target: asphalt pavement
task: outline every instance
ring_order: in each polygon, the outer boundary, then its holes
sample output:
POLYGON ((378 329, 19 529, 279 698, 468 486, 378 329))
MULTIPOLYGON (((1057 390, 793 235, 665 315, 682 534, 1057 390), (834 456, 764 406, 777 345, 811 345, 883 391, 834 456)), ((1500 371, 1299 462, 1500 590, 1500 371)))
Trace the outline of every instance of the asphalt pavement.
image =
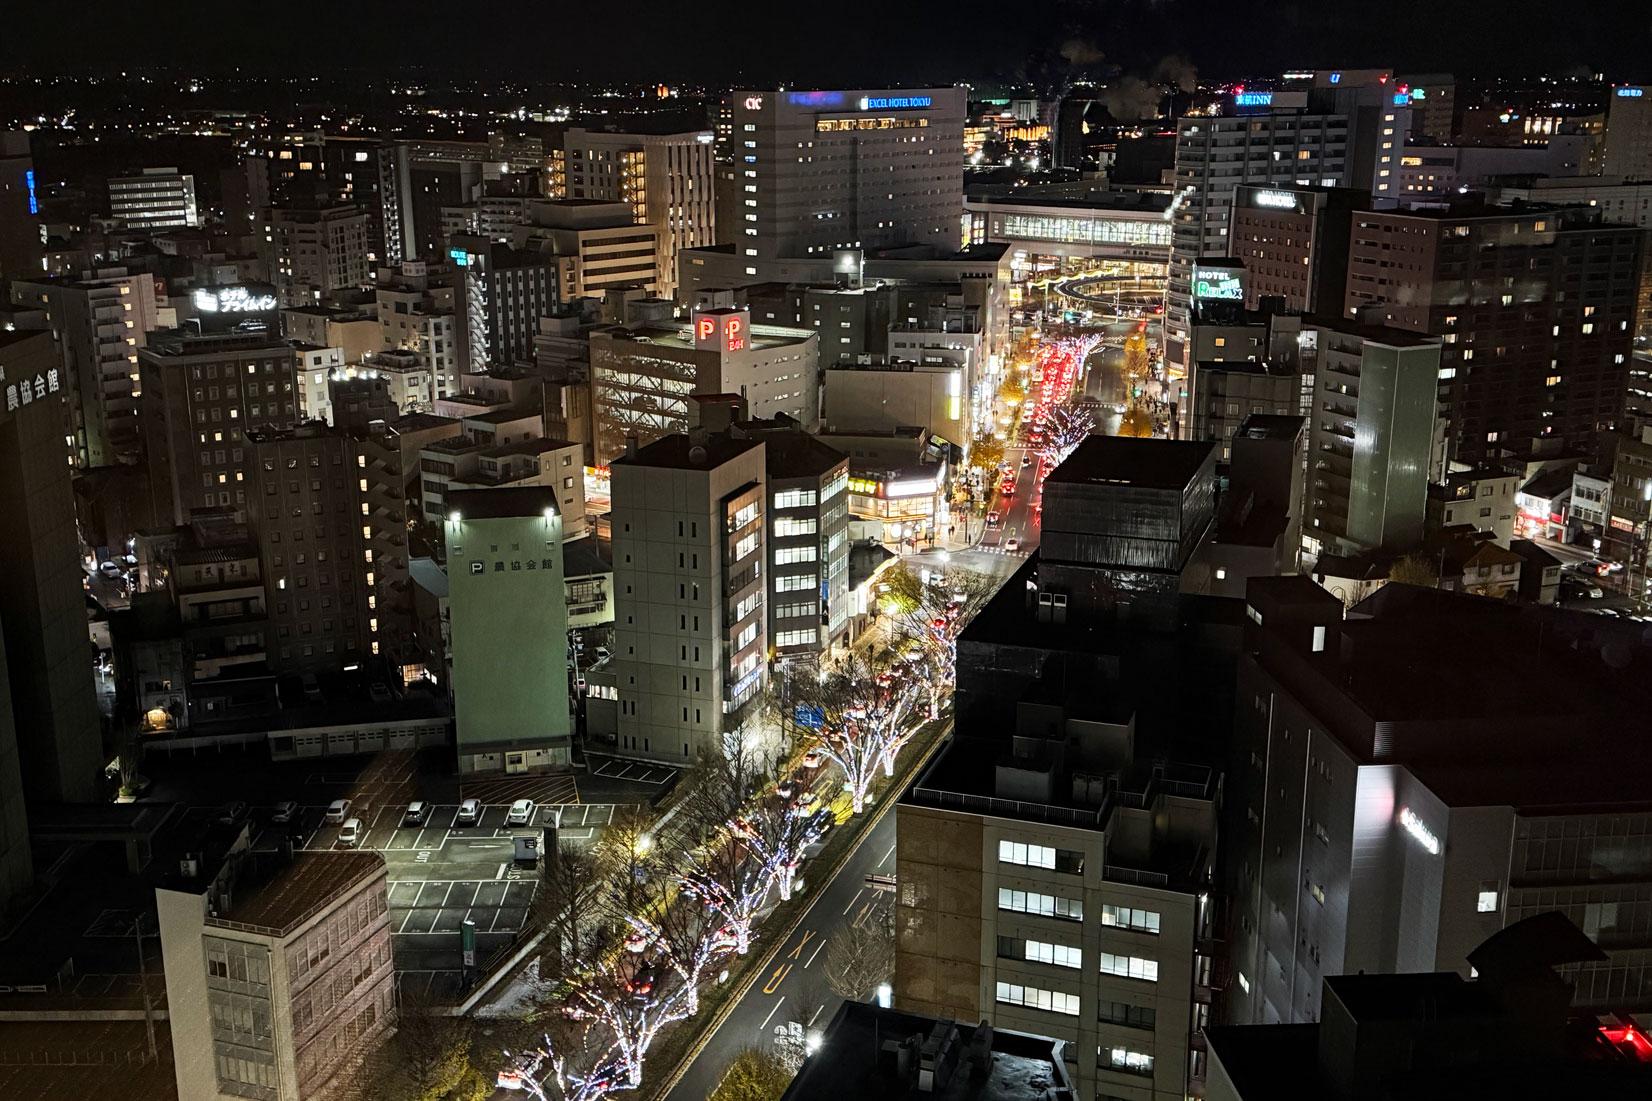
MULTIPOLYGON (((895 811, 891 811, 866 834, 834 879, 813 888, 817 893, 801 922, 769 960, 761 977, 753 984, 668 1094, 668 1101, 703 1101, 718 1084, 732 1059, 745 1047, 768 1047, 791 1027, 798 1007, 803 1006, 801 1025, 819 1029, 832 1019, 843 999, 832 992, 825 978, 826 945, 834 933, 843 928, 865 929, 881 917, 880 910, 893 905, 893 893, 867 887, 867 874, 894 875, 895 811)), ((753 950, 761 952, 771 947, 759 938, 753 950)), ((801 874, 807 884, 809 871, 806 863, 801 874)))

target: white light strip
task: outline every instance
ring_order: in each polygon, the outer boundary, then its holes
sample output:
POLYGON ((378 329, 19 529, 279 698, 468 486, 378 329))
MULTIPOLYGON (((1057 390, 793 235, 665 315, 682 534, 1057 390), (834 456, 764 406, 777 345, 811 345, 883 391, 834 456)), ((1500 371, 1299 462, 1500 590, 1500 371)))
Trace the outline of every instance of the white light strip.
POLYGON ((1438 855, 1441 850, 1440 840, 1409 807, 1401 807, 1397 821, 1432 855, 1438 855))

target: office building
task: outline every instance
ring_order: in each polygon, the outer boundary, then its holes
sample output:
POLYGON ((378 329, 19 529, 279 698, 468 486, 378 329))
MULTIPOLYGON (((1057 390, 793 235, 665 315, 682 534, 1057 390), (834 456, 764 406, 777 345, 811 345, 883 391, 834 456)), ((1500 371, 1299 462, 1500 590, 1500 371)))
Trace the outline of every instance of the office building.
POLYGON ((368 356, 384 347, 395 347, 384 342, 380 322, 369 307, 332 307, 320 305, 286 307, 281 310, 281 330, 293 341, 318 347, 340 349, 344 364, 359 364, 368 356))
POLYGON ((1283 310, 1299 313, 1338 312, 1345 297, 1349 236, 1354 212, 1369 208, 1369 194, 1361 190, 1300 185, 1275 187, 1243 185, 1235 189, 1229 250, 1244 266, 1246 307, 1256 309, 1264 298, 1282 299, 1283 310))
POLYGON ((267 333, 194 333, 174 329, 155 334, 139 354, 146 413, 143 418, 155 516, 183 525, 195 508, 229 507, 244 517, 247 503, 248 455, 245 434, 250 431, 291 428, 299 420, 295 351, 290 344, 267 333))
POLYGON ((923 1016, 862 1002, 844 1001, 823 1032, 819 1048, 811 1053, 779 1101, 833 1101, 845 1094, 897 1101, 920 1098, 951 1101, 1048 1101, 1053 1097, 1073 1097, 1066 1061, 1065 1045, 1060 1040, 993 1027, 984 1016, 975 1025, 923 1016))
POLYGON ((1306 491, 1304 550, 1312 558, 1323 552, 1350 553, 1373 548, 1404 549, 1422 538, 1430 473, 1435 469, 1436 403, 1442 344, 1433 339, 1400 330, 1331 321, 1310 323, 1305 329, 1304 373, 1314 379, 1306 491))
POLYGON ((1232 223, 1235 197, 1240 185, 1253 184, 1269 188, 1299 185, 1341 187, 1348 178, 1352 127, 1348 115, 1278 111, 1237 117, 1185 118, 1178 122, 1172 210, 1173 232, 1165 322, 1166 364, 1174 372, 1189 373, 1194 360, 1188 355, 1189 328, 1193 306, 1193 267, 1200 258, 1233 256, 1232 223))
POLYGON ((333 424, 332 401, 329 383, 334 374, 343 371, 343 355, 341 349, 293 343, 294 353, 297 360, 296 374, 299 418, 303 420, 318 420, 333 424))
POLYGON ((659 226, 663 231, 659 252, 660 277, 659 296, 669 298, 676 293, 678 255, 682 249, 709 246, 717 242, 714 205, 716 156, 711 131, 653 134, 596 131, 575 127, 564 134, 565 198, 628 202, 634 224, 659 226))
POLYGON ((290 430, 252 430, 245 435, 251 486, 246 510, 259 550, 269 629, 268 661, 277 673, 331 671, 360 664, 376 652, 377 619, 372 596, 373 578, 354 441, 342 432, 311 421, 290 430))
POLYGON ((554 258, 535 252, 518 250, 473 236, 461 235, 450 239, 450 257, 458 270, 454 335, 458 370, 461 375, 482 373, 494 365, 505 366, 533 359, 534 338, 538 333, 540 319, 551 315, 558 306, 558 267, 554 258))
POLYGON ((1652 181, 1652 95, 1644 87, 1624 85, 1613 88, 1608 102, 1604 140, 1602 174, 1635 181, 1652 181))
POLYGON ((1108 703, 1083 711, 1025 701, 1018 710, 1013 739, 958 736, 926 770, 897 807, 895 1005, 904 1011, 997 1023, 1063 1040, 1078 1095, 1183 1101, 1203 1076, 1201 1030, 1207 1021, 1210 977, 1211 891, 1219 778, 1208 769, 1133 762, 1134 716, 1109 713, 1108 703))
POLYGON ((225 208, 231 219, 242 218, 249 229, 256 225, 262 212, 269 207, 313 208, 351 205, 369 211, 369 254, 375 262, 384 260, 378 161, 380 141, 373 137, 306 131, 251 138, 247 143, 242 163, 244 183, 234 187, 225 179, 225 208))
MULTIPOLYGON (((0 511, 6 518, 7 536, 0 540, 0 618, 10 710, 1 722, 16 733, 0 742, 0 784, 5 784, 5 772, 20 769, 23 792, 31 803, 92 802, 98 797, 103 750, 101 725, 92 683, 88 629, 68 452, 62 430, 64 396, 49 335, 40 332, 0 331, 0 379, 5 389, 5 407, 0 412, 0 511)), ((10 844, 21 843, 21 808, 6 808, 3 827, 10 844)))
POLYGON ((418 352, 433 372, 436 398, 460 392, 462 372, 457 351, 456 280, 451 269, 444 266, 433 267, 422 261, 410 261, 393 268, 382 268, 377 272, 375 294, 381 345, 377 347, 418 352))
POLYGON ((1277 576, 1297 572, 1301 546, 1304 463, 1308 437, 1306 416, 1252 413, 1242 420, 1228 442, 1227 484, 1219 504, 1216 525, 1210 548, 1209 594, 1239 599, 1250 576, 1277 576))
POLYGON ((964 88, 919 89, 740 91, 731 92, 733 142, 741 195, 738 229, 732 235, 737 253, 753 267, 793 257, 832 257, 839 249, 874 249, 904 245, 927 245, 949 250, 958 247, 963 200, 960 155, 966 104, 964 88))
POLYGON ((725 736, 742 733, 756 712, 767 680, 766 536, 765 445, 760 439, 694 429, 690 434, 672 434, 612 459, 612 530, 616 608, 613 664, 618 695, 618 754, 680 765, 723 750, 725 736))
POLYGON ((583 297, 602 298, 609 290, 639 290, 651 296, 659 296, 665 278, 660 259, 666 230, 658 223, 636 223, 630 202, 587 199, 564 199, 531 203, 528 223, 515 229, 510 242, 517 248, 553 255, 558 271, 556 293, 564 303, 583 297))
POLYGON ((188 859, 177 878, 155 889, 178 1101, 222 1101, 234 1098, 298 1101, 330 1095, 395 1027, 397 1010, 384 858, 371 852, 301 853, 285 865, 259 869, 243 849, 209 871, 188 859))
POLYGON ((841 361, 824 372, 822 422, 829 431, 858 432, 890 431, 902 426, 923 426, 940 438, 961 446, 974 439, 973 403, 967 399, 969 371, 965 367, 947 363, 929 364, 907 361, 876 361, 855 364, 841 361))
POLYGON ((22 131, 0 131, 0 275, 15 277, 37 276, 42 270, 42 244, 40 230, 40 195, 34 168, 29 133, 22 131))
POLYGON ((446 246, 442 208, 469 204, 480 194, 484 180, 497 180, 509 167, 491 154, 488 143, 476 142, 420 140, 381 145, 377 151, 378 190, 384 246, 382 261, 396 268, 409 259, 435 263, 445 258, 446 246))
POLYGON ((1570 972, 1579 965, 1598 962, 1605 954, 1561 914, 1550 912, 1536 915, 1491 935, 1468 955, 1476 977, 1467 980, 1453 971, 1394 975, 1346 974, 1324 978, 1321 1022, 1309 1025, 1218 1026, 1207 1033, 1212 1059, 1206 1101, 1258 1101, 1285 1096, 1311 1096, 1332 1101, 1372 1101, 1399 1096, 1435 1101, 1471 1094, 1528 1099, 1563 1096, 1628 1097, 1652 1090, 1652 1040, 1632 1015, 1594 1014, 1571 1006, 1570 972))
POLYGON ((1642 250, 1640 229, 1602 224, 1596 211, 1573 208, 1500 208, 1467 201, 1453 208, 1362 213, 1355 218, 1344 314, 1441 339, 1439 413, 1449 424, 1448 458, 1467 464, 1545 436, 1585 445, 1618 421, 1624 402, 1635 329, 1642 250))
POLYGON ((784 414, 810 429, 819 419, 818 337, 814 330, 774 325, 752 325, 750 309, 725 307, 694 311, 688 324, 646 324, 593 331, 590 342, 594 460, 602 464, 623 451, 630 436, 645 444, 689 428, 690 402, 693 395, 737 394, 745 400, 751 417, 765 419, 784 414))
POLYGON ((284 307, 312 305, 343 291, 354 291, 372 284, 373 272, 369 212, 353 205, 303 208, 278 207, 270 209, 260 239, 260 256, 284 307))
POLYGON ((201 223, 197 208, 194 177, 173 167, 145 168, 138 176, 109 178, 107 185, 111 218, 128 229, 153 230, 198 227, 201 223))
POLYGON ((92 271, 77 279, 34 279, 13 281, 10 295, 15 306, 42 309, 54 337, 68 397, 66 432, 74 437, 74 457, 77 467, 88 468, 135 461, 141 449, 142 425, 139 415, 140 383, 137 353, 158 323, 154 278, 146 273, 131 273, 119 267, 92 271))
POLYGON ((1320 1000, 1323 976, 1439 971, 1470 975, 1476 947, 1494 933, 1542 911, 1560 910, 1606 952, 1570 971, 1580 1008, 1644 1010, 1652 1000, 1646 964, 1652 945, 1635 907, 1652 880, 1652 865, 1637 833, 1652 809, 1638 747, 1647 700, 1648 653, 1638 625, 1602 626, 1599 617, 1390 583, 1345 614, 1343 602, 1305 577, 1253 578, 1245 596, 1248 621, 1239 669, 1225 864, 1233 905, 1228 931, 1232 972, 1223 997, 1227 1023, 1295 1023, 1329 1019, 1320 1000), (1532 691, 1543 685, 1565 685, 1561 692, 1532 691))
POLYGON ((1200 362, 1196 366, 1188 440, 1216 443, 1218 461, 1225 465, 1230 459, 1234 438, 1242 423, 1253 414, 1290 415, 1302 413, 1302 379, 1297 370, 1283 364, 1246 360, 1235 362, 1200 362))
POLYGON ((571 764, 572 718, 569 705, 567 611, 563 581, 563 532, 556 491, 543 487, 459 491, 449 495, 443 526, 447 553, 455 729, 460 773, 516 774, 571 764))

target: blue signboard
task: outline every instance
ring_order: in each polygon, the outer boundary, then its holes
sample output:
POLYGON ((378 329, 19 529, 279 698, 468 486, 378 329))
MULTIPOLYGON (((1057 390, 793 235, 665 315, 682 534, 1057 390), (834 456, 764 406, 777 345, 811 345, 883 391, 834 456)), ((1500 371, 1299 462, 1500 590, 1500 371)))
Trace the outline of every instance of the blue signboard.
POLYGON ((800 704, 795 707, 795 719, 799 725, 816 730, 822 729, 824 724, 824 713, 820 708, 800 704))
POLYGON ((1274 96, 1273 92, 1239 92, 1234 97, 1236 106, 1245 107, 1252 107, 1271 106, 1274 96))
POLYGON ((858 104, 860 110, 902 109, 925 108, 932 106, 933 101, 931 96, 902 96, 898 97, 862 97, 858 104))
POLYGON ((465 249, 450 249, 449 256, 457 266, 468 266, 469 260, 469 255, 465 249))
POLYGON ((844 102, 844 94, 840 91, 795 91, 787 93, 787 102, 794 106, 817 107, 835 107, 842 106, 844 102))
POLYGON ((36 189, 35 174, 33 169, 26 169, 24 175, 25 185, 27 194, 28 208, 30 215, 36 215, 39 211, 36 189))
POLYGON ((1615 90, 1615 96, 1622 98, 1641 98, 1644 94, 1644 89, 1640 87, 1623 87, 1615 90))

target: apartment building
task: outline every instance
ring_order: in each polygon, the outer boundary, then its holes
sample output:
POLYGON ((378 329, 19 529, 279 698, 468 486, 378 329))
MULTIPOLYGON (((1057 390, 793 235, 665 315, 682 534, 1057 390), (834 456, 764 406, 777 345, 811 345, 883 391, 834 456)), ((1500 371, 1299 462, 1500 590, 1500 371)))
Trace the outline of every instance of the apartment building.
POLYGON ((460 392, 462 373, 457 344, 455 278, 450 268, 429 266, 423 261, 407 261, 394 268, 378 269, 375 293, 381 348, 414 351, 421 355, 435 376, 435 393, 438 398, 460 392))
POLYGON ((583 297, 602 297, 608 290, 639 290, 651 296, 660 295, 663 278, 660 257, 666 230, 657 223, 636 223, 630 202, 593 199, 563 199, 534 202, 530 209, 530 222, 515 229, 510 242, 514 248, 554 255, 558 274, 556 292, 564 302, 583 297))
POLYGON ((352 205, 304 208, 275 207, 269 210, 260 238, 260 254, 271 282, 277 287, 283 307, 312 305, 342 291, 359 289, 372 283, 374 273, 368 212, 352 205))
POLYGON ((232 1101, 243 1098, 297 1101, 326 1096, 395 1028, 397 1014, 386 871, 382 856, 367 852, 298 854, 288 865, 262 870, 243 860, 244 850, 210 873, 187 860, 176 880, 156 889, 177 1095, 181 1101, 232 1101))
POLYGON ((625 756, 681 764, 723 749, 725 736, 744 731, 766 684, 768 647, 764 568, 767 564, 765 446, 761 439, 695 429, 689 434, 674 434, 626 451, 612 461, 612 530, 616 603, 613 664, 618 695, 618 752, 625 756))
POLYGON ((1351 222, 1355 212, 1370 208, 1370 194, 1360 189, 1294 185, 1281 186, 1241 185, 1234 190, 1228 253, 1242 263, 1245 269, 1244 302, 1249 309, 1256 309, 1264 298, 1282 299, 1284 310, 1299 313, 1337 312, 1344 298, 1351 222))
POLYGON ((134 274, 122 267, 92 270, 75 279, 18 278, 11 283, 11 300, 14 306, 42 309, 56 344, 64 388, 69 397, 66 432, 74 437, 74 462, 82 469, 134 460, 143 448, 143 425, 139 416, 140 380, 137 352, 158 325, 154 277, 146 273, 134 274))

